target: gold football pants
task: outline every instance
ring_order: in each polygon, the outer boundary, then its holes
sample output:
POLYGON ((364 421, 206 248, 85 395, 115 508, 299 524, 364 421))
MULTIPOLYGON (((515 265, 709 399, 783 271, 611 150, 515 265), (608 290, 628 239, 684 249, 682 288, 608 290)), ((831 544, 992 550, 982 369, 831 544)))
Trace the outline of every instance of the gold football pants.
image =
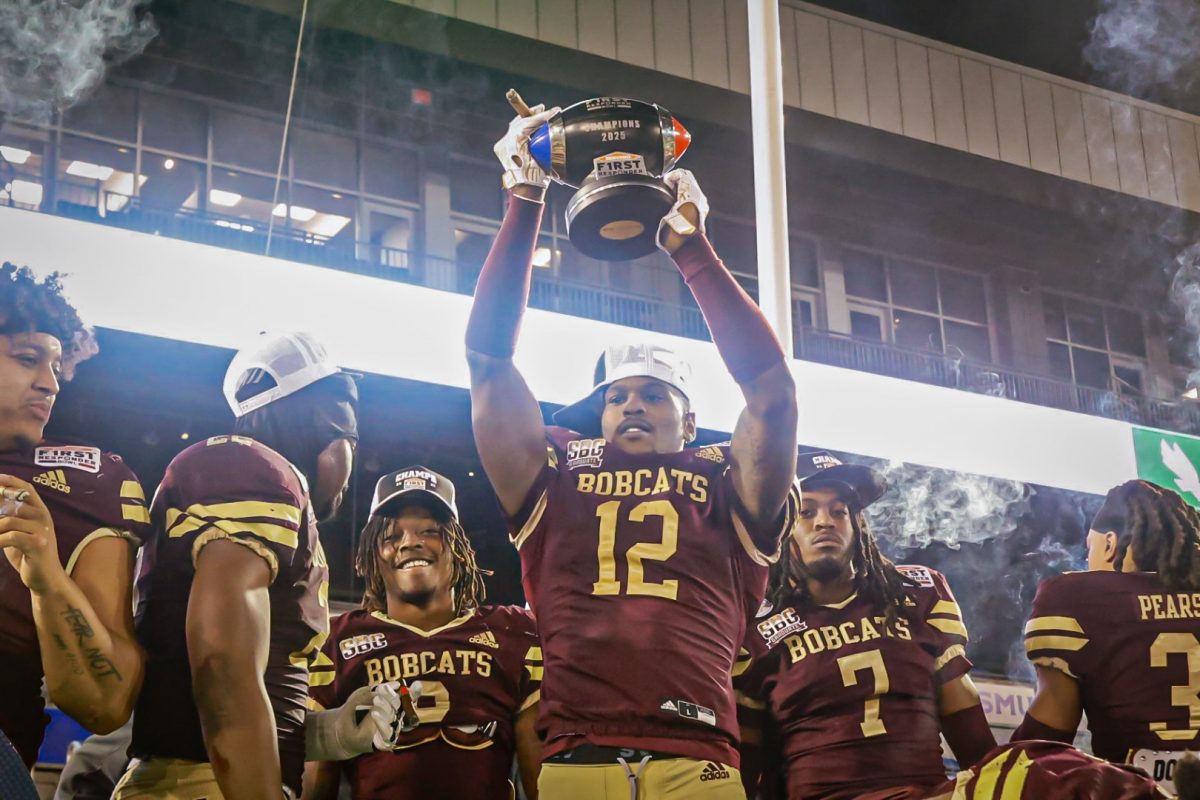
POLYGON ((626 763, 592 765, 548 763, 542 765, 538 783, 539 797, 543 800, 746 800, 741 781, 740 772, 732 767, 715 762, 684 758, 650 759, 642 762, 632 761, 626 763))
POLYGON ((170 758, 153 758, 131 764, 114 791, 112 800, 224 800, 210 764, 170 758))

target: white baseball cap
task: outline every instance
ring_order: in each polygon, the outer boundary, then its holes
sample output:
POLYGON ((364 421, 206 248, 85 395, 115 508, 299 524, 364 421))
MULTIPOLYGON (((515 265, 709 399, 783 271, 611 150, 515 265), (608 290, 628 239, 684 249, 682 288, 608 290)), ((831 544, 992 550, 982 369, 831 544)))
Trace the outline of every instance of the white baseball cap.
POLYGON ((608 386, 621 379, 632 377, 650 377, 668 384, 690 399, 689 386, 691 366, 668 348, 650 343, 636 343, 609 346, 601 356, 594 372, 594 386, 586 397, 555 412, 553 419, 558 424, 584 434, 598 434, 600 411, 599 397, 608 386))
POLYGON ((227 370, 223 384, 223 392, 232 411, 239 418, 274 401, 292 394, 321 379, 340 372, 338 366, 331 361, 323 345, 311 333, 301 332, 267 333, 263 332, 254 341, 237 352, 227 370), (238 391, 246 383, 248 375, 260 369, 273 379, 274 385, 265 386, 261 392, 241 400, 237 398, 238 391))

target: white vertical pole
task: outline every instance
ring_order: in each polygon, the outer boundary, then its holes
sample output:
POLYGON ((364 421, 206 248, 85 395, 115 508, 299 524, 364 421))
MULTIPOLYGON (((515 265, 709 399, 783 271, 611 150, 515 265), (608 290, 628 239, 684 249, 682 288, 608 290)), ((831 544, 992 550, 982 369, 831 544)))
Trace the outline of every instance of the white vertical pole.
POLYGON ((779 0, 748 0, 749 60, 750 72, 755 199, 759 287, 759 304, 790 358, 792 352, 791 286, 789 252, 784 137, 783 99, 779 11, 779 0))

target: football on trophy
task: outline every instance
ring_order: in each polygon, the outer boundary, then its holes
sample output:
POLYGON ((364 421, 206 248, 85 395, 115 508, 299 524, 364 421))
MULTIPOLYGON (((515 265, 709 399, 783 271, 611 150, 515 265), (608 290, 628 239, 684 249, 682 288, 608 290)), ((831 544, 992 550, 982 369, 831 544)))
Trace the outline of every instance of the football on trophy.
POLYGON ((599 97, 574 104, 552 118, 530 138, 530 153, 540 166, 558 182, 578 189, 566 208, 567 231, 574 246, 587 256, 604 260, 632 260, 655 251, 658 223, 674 204, 674 193, 662 180, 662 175, 672 169, 691 143, 691 135, 669 111, 657 105, 627 98, 599 97))

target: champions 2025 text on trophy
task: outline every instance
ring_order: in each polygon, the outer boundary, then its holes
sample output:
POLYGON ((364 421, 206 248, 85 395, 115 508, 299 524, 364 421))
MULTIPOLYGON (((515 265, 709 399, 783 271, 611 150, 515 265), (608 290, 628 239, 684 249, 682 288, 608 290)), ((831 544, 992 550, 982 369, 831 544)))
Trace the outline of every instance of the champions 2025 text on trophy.
MULTIPOLYGON (((660 178, 675 165, 691 143, 691 134, 666 109, 654 104, 620 97, 600 97, 579 102, 562 110, 531 136, 529 146, 532 157, 555 181, 578 189, 565 210, 570 241, 583 255, 602 260, 632 260, 653 252, 659 223, 674 203, 674 193, 660 178)), ((520 114, 528 111, 514 90, 507 97, 520 114)))

